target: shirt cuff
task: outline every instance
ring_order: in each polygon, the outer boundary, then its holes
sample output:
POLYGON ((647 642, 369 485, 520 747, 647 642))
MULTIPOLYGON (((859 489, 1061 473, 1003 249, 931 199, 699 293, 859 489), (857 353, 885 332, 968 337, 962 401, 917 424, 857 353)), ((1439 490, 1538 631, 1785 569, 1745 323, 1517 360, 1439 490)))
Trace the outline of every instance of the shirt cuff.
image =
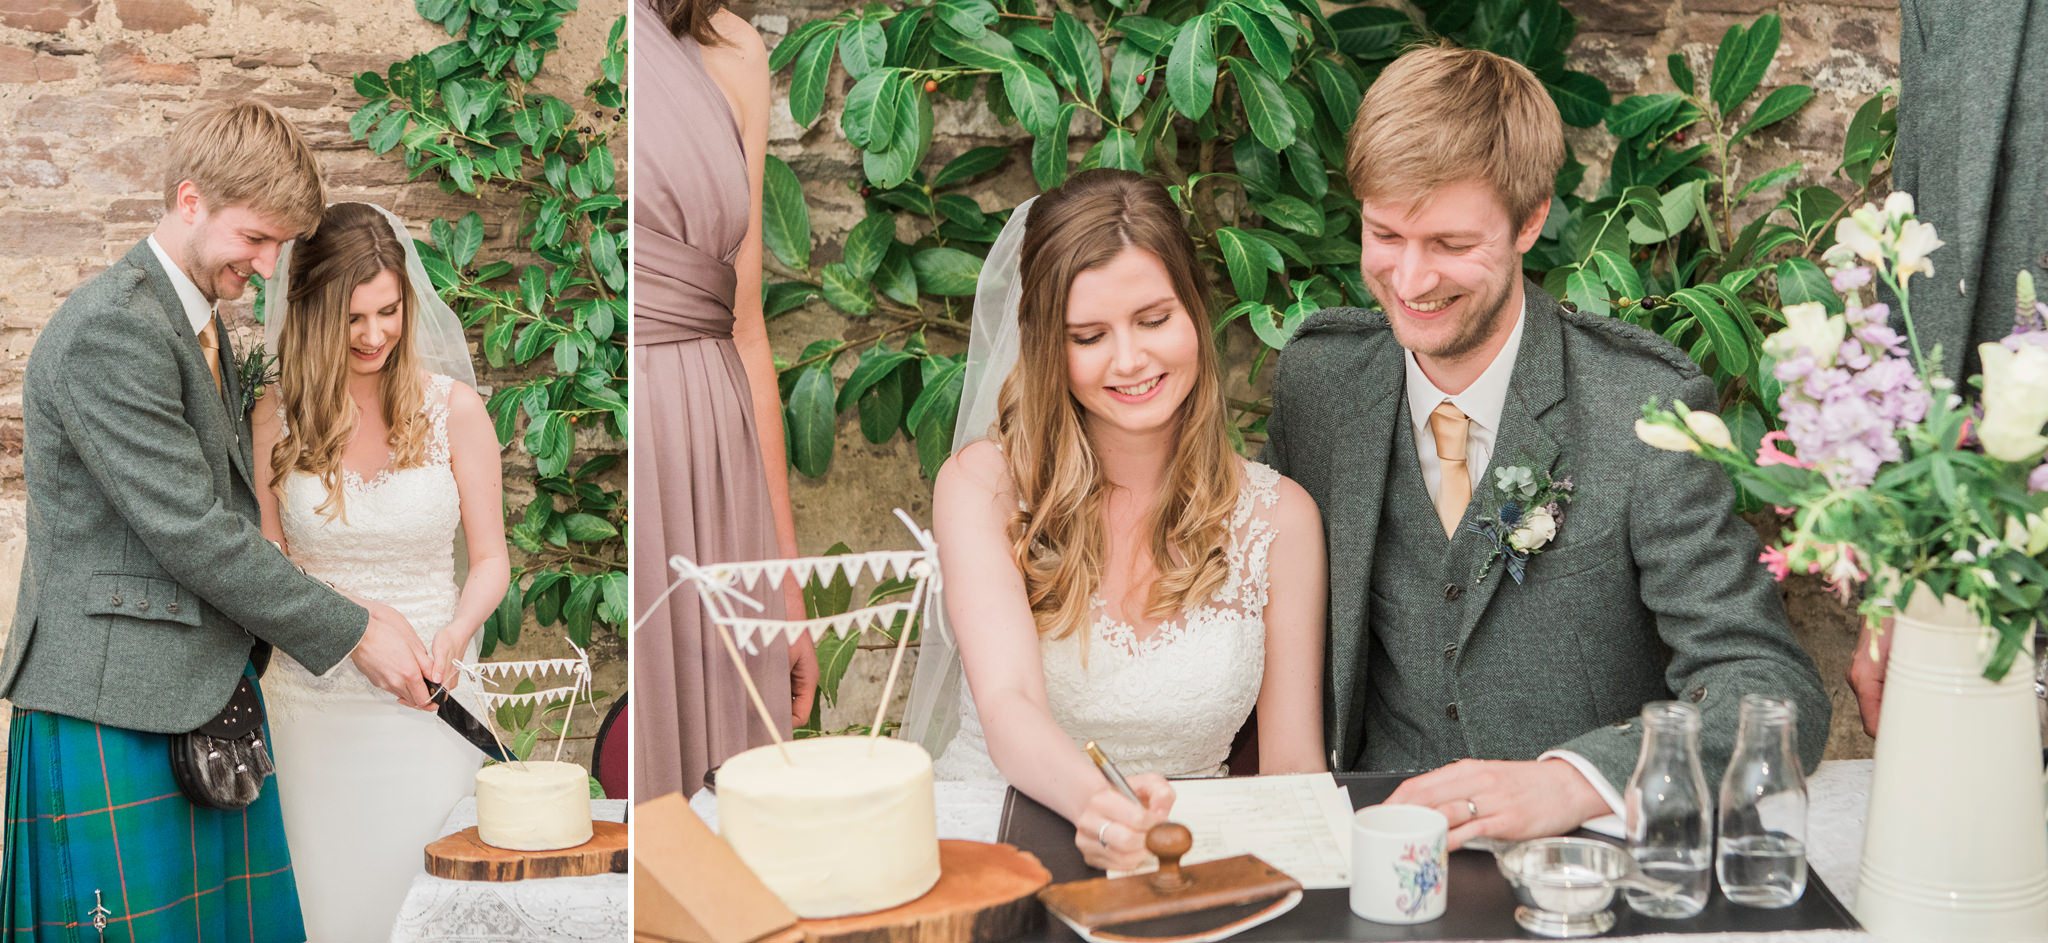
POLYGON ((1621 796, 1598 769, 1588 760, 1576 752, 1558 749, 1547 751, 1539 756, 1537 760, 1560 759, 1569 763, 1592 785, 1611 811, 1608 815, 1599 816, 1583 823, 1581 827, 1610 837, 1621 838, 1626 835, 1625 806, 1621 796))

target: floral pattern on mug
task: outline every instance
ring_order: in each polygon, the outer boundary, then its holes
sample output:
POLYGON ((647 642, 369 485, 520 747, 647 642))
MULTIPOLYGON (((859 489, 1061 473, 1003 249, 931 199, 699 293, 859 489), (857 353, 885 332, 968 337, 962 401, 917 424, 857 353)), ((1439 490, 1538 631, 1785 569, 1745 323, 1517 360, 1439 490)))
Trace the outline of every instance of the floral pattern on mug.
POLYGON ((1395 903, 1404 915, 1411 918, 1421 913, 1433 896, 1443 891, 1446 851, 1445 838, 1440 838, 1432 844, 1413 844, 1405 846, 1402 855, 1393 864, 1399 890, 1395 903))

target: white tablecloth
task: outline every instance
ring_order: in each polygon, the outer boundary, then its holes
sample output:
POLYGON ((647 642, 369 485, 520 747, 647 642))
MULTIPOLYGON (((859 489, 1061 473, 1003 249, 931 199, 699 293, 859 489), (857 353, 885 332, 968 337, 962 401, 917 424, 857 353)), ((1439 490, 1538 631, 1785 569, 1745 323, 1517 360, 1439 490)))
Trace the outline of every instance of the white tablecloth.
MULTIPOLYGON (((595 876, 536 879, 508 882, 452 881, 422 873, 415 876, 391 933, 391 943, 624 943, 629 939, 628 909, 629 875, 616 873, 595 876)), ((476 824, 475 801, 471 796, 458 803, 443 826, 444 837, 476 824)), ((626 800, 593 800, 593 819, 623 823, 627 807, 626 800)))
MULTIPOLYGON (((1820 877, 1844 904, 1852 906, 1872 769, 1871 760, 1824 761, 1809 781, 1810 804, 1807 843, 1809 869, 1820 877)), ((1000 783, 936 782, 938 837, 989 842, 996 841, 1006 786, 1000 783)), ((1610 941, 1656 941, 1660 943, 1872 943, 1876 938, 1864 932, 1817 931, 1793 933, 1667 934, 1638 937, 1598 937, 1610 941)), ((716 829, 716 799, 708 789, 691 798, 691 808, 716 829)))

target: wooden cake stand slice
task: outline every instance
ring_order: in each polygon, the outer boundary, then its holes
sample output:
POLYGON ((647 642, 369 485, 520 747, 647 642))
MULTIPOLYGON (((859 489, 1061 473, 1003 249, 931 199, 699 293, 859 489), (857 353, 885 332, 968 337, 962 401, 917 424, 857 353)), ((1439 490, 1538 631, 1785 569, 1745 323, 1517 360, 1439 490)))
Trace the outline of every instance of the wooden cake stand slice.
POLYGON ((888 910, 844 917, 798 921, 807 943, 980 943, 1010 939, 1036 928, 1045 913, 1034 895, 1050 883, 1051 874, 1033 855, 1009 845, 956 840, 939 841, 941 875, 936 885, 922 897, 888 910))
POLYGON ((475 825, 437 840, 425 848, 425 869, 430 876, 465 881, 513 881, 525 879, 599 875, 627 870, 627 825, 618 822, 594 821, 592 839, 576 847, 550 851, 511 851, 482 843, 475 825))

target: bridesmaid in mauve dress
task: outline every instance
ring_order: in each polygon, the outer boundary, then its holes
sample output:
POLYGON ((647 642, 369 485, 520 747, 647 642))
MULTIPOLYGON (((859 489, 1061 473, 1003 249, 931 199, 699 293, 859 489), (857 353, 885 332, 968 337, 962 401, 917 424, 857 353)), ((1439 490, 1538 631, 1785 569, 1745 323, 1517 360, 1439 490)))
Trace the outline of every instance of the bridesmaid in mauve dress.
MULTIPOLYGON (((637 0, 632 80, 641 90, 634 120, 633 366, 636 382, 632 435, 633 589, 636 607, 658 598, 675 577, 665 561, 676 554, 704 563, 794 556, 780 406, 761 306, 759 198, 766 135, 768 71, 759 35, 716 0, 637 0)), ((687 587, 668 597, 633 636, 634 800, 700 789, 706 769, 771 738, 695 593, 687 587)), ((752 679, 786 737, 793 713, 807 714, 817 671, 807 642, 797 652, 799 684, 793 704, 791 652, 779 642, 747 658, 752 679)), ((761 599, 779 617, 786 599, 761 599)))

